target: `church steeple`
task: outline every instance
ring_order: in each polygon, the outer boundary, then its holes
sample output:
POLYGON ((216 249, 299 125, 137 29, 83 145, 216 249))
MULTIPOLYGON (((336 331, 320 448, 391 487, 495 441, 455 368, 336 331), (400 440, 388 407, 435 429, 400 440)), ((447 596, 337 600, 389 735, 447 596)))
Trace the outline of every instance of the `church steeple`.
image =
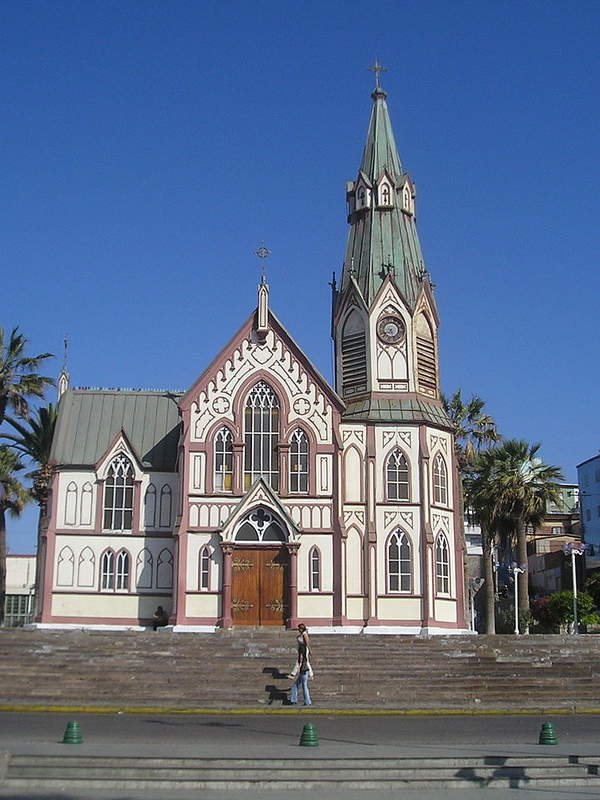
MULTIPOLYGON (((370 412, 380 402, 400 402, 403 395, 418 396, 440 404, 437 335, 438 317, 429 276, 423 261, 415 220, 415 186, 402 166, 390 120, 385 92, 380 83, 381 66, 376 63, 372 69, 376 75, 376 86, 371 95, 373 103, 364 151, 356 179, 347 184, 348 220, 350 226, 340 287, 334 288, 332 329, 336 355, 336 388, 347 404, 346 416, 353 415, 349 401, 356 399, 361 414, 370 412)), ((399 405, 392 415, 406 417, 399 405)))
POLYGON ((347 184, 348 219, 350 226, 341 284, 341 294, 345 291, 354 277, 366 306, 370 307, 374 298, 387 275, 391 276, 407 304, 413 308, 424 281, 428 281, 415 224, 415 186, 401 164, 391 124, 386 100, 387 94, 379 84, 379 72, 382 68, 376 63, 377 84, 372 94, 373 104, 364 151, 356 180, 347 184))

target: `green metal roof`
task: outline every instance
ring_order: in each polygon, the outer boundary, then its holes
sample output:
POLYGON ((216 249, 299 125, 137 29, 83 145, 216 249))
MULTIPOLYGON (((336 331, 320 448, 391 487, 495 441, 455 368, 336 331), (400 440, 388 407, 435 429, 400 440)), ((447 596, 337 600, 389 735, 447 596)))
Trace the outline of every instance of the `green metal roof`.
MULTIPOLYGON (((400 291, 409 305, 413 308, 426 274, 414 217, 401 209, 401 194, 394 193, 394 205, 390 208, 373 207, 352 213, 343 271, 341 291, 347 288, 352 274, 355 278, 366 304, 370 306, 385 277, 390 270, 400 291)), ((372 185, 386 172, 396 188, 402 186, 407 176, 401 165, 387 107, 386 94, 380 87, 372 93, 373 106, 360 170, 372 185)))
POLYGON ((51 460, 58 465, 73 466, 92 466, 103 456, 117 435, 123 430, 142 465, 149 469, 159 471, 174 471, 176 462, 180 427, 180 421, 177 402, 180 394, 146 391, 73 389, 64 393, 59 402, 57 425, 52 447, 51 460))
POLYGON ((348 402, 346 410, 343 414, 343 421, 394 422, 418 423, 427 422, 439 427, 449 430, 454 430, 454 426, 441 405, 414 397, 404 397, 391 399, 367 398, 348 402))

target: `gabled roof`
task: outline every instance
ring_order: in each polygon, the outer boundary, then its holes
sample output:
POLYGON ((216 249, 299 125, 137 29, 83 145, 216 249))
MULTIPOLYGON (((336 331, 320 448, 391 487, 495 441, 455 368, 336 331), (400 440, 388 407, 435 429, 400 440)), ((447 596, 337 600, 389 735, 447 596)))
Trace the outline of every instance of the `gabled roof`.
MULTIPOLYGON (((345 292, 348 286, 350 272, 354 273, 366 303, 370 306, 386 274, 391 271, 398 288, 412 309, 426 276, 414 215, 403 211, 401 194, 395 193, 394 206, 378 208, 373 204, 368 208, 363 208, 352 214, 340 291, 345 292)), ((389 116, 386 100, 386 93, 378 87, 372 94, 373 106, 359 174, 366 175, 372 185, 385 172, 397 187, 401 186, 407 176, 400 161, 389 116)))
MULTIPOLYGON (((256 308, 226 345, 192 385, 180 398, 180 406, 185 409, 196 397, 203 386, 210 379, 213 374, 227 359, 231 351, 238 347, 241 339, 249 334, 256 319, 257 310, 256 308)), ((313 377, 322 390, 339 410, 344 408, 344 402, 318 370, 306 355, 285 327, 269 308, 268 315, 268 327, 273 329, 284 341, 286 345, 300 363, 303 363, 308 372, 312 373, 313 377)))
POLYGON ((123 431, 144 468, 159 471, 175 471, 180 428, 180 422, 177 402, 181 394, 146 391, 70 389, 65 392, 59 402, 57 424, 52 446, 51 461, 60 466, 94 466, 105 453, 118 435, 123 431))

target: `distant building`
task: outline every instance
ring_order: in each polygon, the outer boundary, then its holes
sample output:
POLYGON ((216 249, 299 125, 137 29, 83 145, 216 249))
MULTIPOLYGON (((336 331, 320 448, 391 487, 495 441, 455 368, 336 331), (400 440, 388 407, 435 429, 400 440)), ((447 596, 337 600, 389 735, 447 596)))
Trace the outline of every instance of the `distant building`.
POLYGON ((31 622, 34 608, 35 581, 36 569, 36 557, 32 555, 8 555, 6 561, 6 590, 4 610, 5 614, 4 621, 5 627, 17 627, 31 622))
POLYGON ((600 453, 581 463, 577 466, 579 487, 580 511, 580 516, 582 528, 582 537, 586 544, 590 546, 587 562, 588 569, 600 567, 600 453))
MULTIPOLYGON (((531 589, 533 594, 549 594, 554 592, 572 588, 571 561, 565 555, 562 549, 564 544, 575 541, 581 541, 581 527, 579 517, 579 487, 575 484, 561 484, 560 489, 560 497, 557 503, 548 503, 545 518, 539 527, 529 533, 528 540, 528 560, 531 589)), ((578 561, 578 568, 581 572, 578 581, 583 577, 583 564, 578 561)))

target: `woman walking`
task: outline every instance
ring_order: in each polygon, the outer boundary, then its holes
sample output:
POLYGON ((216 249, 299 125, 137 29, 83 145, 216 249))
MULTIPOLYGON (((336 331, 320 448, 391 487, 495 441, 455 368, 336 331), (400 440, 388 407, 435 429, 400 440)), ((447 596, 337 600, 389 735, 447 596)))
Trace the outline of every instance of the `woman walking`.
POLYGON ((298 696, 298 688, 302 685, 304 706, 311 706, 312 703, 308 686, 308 681, 309 677, 313 677, 313 673, 309 659, 310 649, 308 633, 306 626, 301 622, 298 626, 299 633, 297 638, 298 654, 297 662, 289 678, 295 678, 294 683, 291 688, 290 701, 291 704, 297 704, 298 696))

